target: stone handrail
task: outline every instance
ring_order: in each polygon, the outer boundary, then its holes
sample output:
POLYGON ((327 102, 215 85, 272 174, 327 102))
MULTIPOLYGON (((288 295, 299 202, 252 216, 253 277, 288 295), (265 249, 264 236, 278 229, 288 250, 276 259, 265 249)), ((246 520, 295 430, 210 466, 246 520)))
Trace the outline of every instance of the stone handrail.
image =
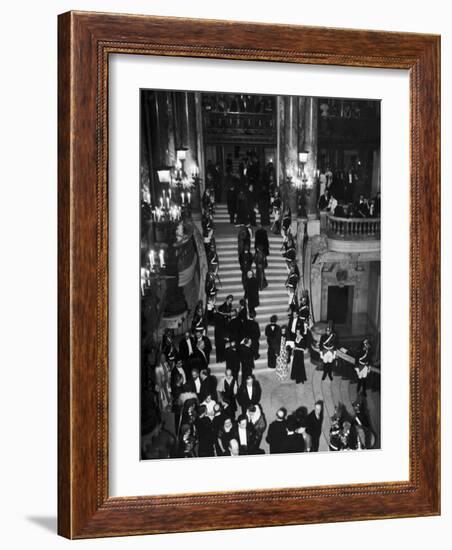
POLYGON ((351 240, 375 240, 380 239, 380 230, 381 218, 352 218, 338 217, 328 214, 327 217, 327 233, 329 237, 338 239, 351 240))

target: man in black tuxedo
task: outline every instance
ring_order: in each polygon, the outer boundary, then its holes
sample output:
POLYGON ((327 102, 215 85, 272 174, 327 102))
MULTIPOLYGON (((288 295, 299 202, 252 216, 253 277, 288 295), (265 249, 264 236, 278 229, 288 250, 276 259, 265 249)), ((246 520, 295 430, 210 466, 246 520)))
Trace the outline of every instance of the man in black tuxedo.
POLYGON ((193 353, 189 357, 188 361, 188 365, 190 369, 197 368, 200 372, 204 368, 208 368, 208 361, 207 356, 205 352, 205 343, 201 339, 195 347, 193 353))
POLYGON ((267 339, 268 349, 267 353, 268 363, 268 368, 276 368, 276 358, 279 354, 280 350, 281 336, 281 329, 277 323, 278 318, 275 314, 270 317, 270 324, 266 326, 265 335, 267 339))
POLYGON ((227 207, 231 225, 234 224, 236 212, 237 194, 237 189, 233 180, 227 192, 227 207))
POLYGON ((369 210, 367 201, 364 199, 363 195, 360 195, 358 200, 355 206, 356 217, 360 217, 365 218, 369 217, 369 210))
POLYGON ((262 391, 259 383, 253 375, 248 375, 245 380, 241 385, 238 391, 237 396, 237 400, 241 407, 244 415, 248 409, 252 405, 259 404, 261 397, 262 391))
POLYGON ((190 379, 187 380, 186 387, 186 391, 189 392, 194 393, 199 397, 201 389, 201 381, 198 368, 192 368, 191 371, 190 375, 190 379))
POLYGON ((311 445, 311 452, 318 452, 319 448, 319 444, 322 431, 323 417, 323 401, 317 401, 313 410, 309 414, 307 418, 307 425, 306 429, 308 433, 311 437, 312 444, 311 445))
POLYGON ((215 376, 211 375, 209 368, 205 368, 200 370, 201 387, 200 386, 199 398, 202 403, 206 398, 209 394, 211 396, 212 400, 217 401, 217 380, 215 376))
POLYGON ((195 340, 191 335, 189 331, 186 331, 183 338, 179 343, 179 356, 185 363, 192 354, 195 350, 195 340))
POLYGON ((203 347, 204 354, 207 360, 207 364, 211 363, 210 362, 210 354, 212 349, 212 345, 210 340, 207 336, 203 335, 203 329, 197 329, 196 332, 195 346, 199 349, 200 345, 200 341, 204 343, 204 349, 203 347))
POLYGON ((196 421, 196 426, 198 433, 198 457, 210 457, 214 456, 214 445, 215 437, 211 419, 207 415, 207 410, 205 405, 201 405, 199 409, 199 415, 196 421))
POLYGON ((241 364, 242 372, 242 380, 245 379, 248 375, 252 375, 254 368, 254 353, 251 347, 251 340, 245 337, 240 345, 238 350, 241 364))
POLYGON ((251 339, 251 348, 254 354, 254 359, 259 359, 259 351, 260 329, 259 324, 255 320, 256 315, 255 311, 250 311, 248 320, 246 320, 243 326, 243 333, 245 337, 251 339))
POLYGON ((243 333, 243 324, 242 320, 238 315, 237 310, 233 310, 231 319, 228 326, 228 332, 230 341, 240 342, 243 338, 244 334, 243 333))
POLYGON ((283 445, 283 452, 288 453, 295 453, 304 452, 305 446, 303 435, 297 432, 297 423, 296 419, 292 414, 287 418, 286 427, 286 434, 283 445))
POLYGON ((304 330, 304 325, 302 321, 299 317, 297 311, 292 311, 292 313, 289 317, 288 328, 288 340, 295 340, 297 330, 301 330, 303 334, 304 330))
POLYGON ((233 295, 229 294, 226 298, 226 299, 223 304, 218 307, 218 312, 223 316, 224 324, 224 330, 226 333, 230 319, 232 316, 232 311, 233 295))
POLYGON ((246 414, 243 414, 238 417, 238 422, 237 427, 235 431, 233 439, 237 440, 239 447, 239 455, 245 455, 254 454, 255 448, 255 441, 256 439, 253 426, 248 420, 246 414))
POLYGON ((251 270, 253 262, 253 256, 250 251, 249 245, 245 245, 244 251, 239 255, 239 260, 240 266, 242 273, 242 283, 245 289, 247 278, 247 273, 251 270))
POLYGON ((256 230, 255 235, 255 249, 256 251, 259 247, 264 253, 266 257, 270 254, 269 241, 267 232, 261 225, 259 229, 256 230))
POLYGON ((237 349, 235 340, 231 340, 229 344, 226 344, 225 354, 226 369, 231 369, 233 377, 237 380, 239 375, 240 369, 240 357, 237 349))
POLYGON ((285 448, 284 446, 285 444, 287 432, 286 429, 286 422, 287 410, 284 408, 280 408, 276 413, 276 420, 272 422, 269 426, 266 438, 266 440, 269 445, 270 450, 270 454, 274 454, 283 453, 285 448))

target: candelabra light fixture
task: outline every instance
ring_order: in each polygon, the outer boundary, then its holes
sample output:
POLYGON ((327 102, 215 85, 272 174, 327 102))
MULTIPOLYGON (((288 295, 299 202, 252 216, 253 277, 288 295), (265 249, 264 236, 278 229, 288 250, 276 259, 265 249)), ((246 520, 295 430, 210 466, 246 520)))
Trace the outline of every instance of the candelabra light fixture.
POLYGON ((309 187, 309 180, 305 171, 305 164, 307 163, 309 154, 307 151, 302 151, 298 153, 299 167, 298 171, 299 181, 299 185, 301 188, 304 187, 309 187))
POLYGON ((172 166, 164 166, 157 170, 157 174, 161 189, 161 195, 155 200, 156 204, 151 209, 153 222, 178 222, 183 218, 191 215, 191 205, 196 186, 200 182, 198 165, 194 163, 186 169, 191 173, 187 174, 185 165, 187 158, 188 148, 182 147, 176 150, 176 163, 172 166))
POLYGON ((161 245, 160 248, 151 248, 146 259, 145 265, 141 267, 141 292, 142 296, 145 296, 148 289, 150 288, 152 279, 159 279, 163 277, 166 278, 166 252, 165 247, 161 245))

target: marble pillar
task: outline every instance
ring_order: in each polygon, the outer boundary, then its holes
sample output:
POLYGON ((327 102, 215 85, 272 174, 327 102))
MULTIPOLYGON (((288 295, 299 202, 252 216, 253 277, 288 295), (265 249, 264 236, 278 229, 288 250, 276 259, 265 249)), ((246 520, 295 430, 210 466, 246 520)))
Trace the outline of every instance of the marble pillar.
POLYGON ((161 166, 170 166, 175 164, 176 160, 175 135, 175 128, 173 96, 171 92, 167 91, 155 91, 155 114, 156 120, 154 140, 158 148, 157 156, 158 158, 157 170, 161 166))
POLYGON ((298 97, 293 96, 278 96, 277 100, 278 118, 278 146, 279 162, 277 174, 281 191, 281 197, 283 205, 283 210, 291 209, 292 221, 296 220, 298 213, 298 193, 293 183, 298 173, 298 150, 299 122, 300 118, 298 97), (286 185, 290 181, 290 185, 286 185))
MULTIPOLYGON (((198 128, 195 92, 176 92, 176 98, 177 114, 176 118, 177 124, 177 132, 176 134, 177 148, 182 147, 188 148, 184 165, 184 169, 190 181, 195 168, 200 170, 201 165, 199 151, 200 144, 198 138, 198 128)), ((195 186, 192 195, 192 216, 195 221, 201 218, 199 179, 195 179, 195 186)))
POLYGON ((194 92, 194 105, 196 128, 197 149, 198 169, 198 177, 194 194, 193 220, 201 231, 201 197, 205 187, 205 171, 204 148, 203 130, 202 107, 202 98, 200 92, 194 92))
POLYGON ((308 152, 308 159, 304 167, 305 173, 311 186, 306 193, 306 211, 308 220, 315 220, 319 219, 318 209, 317 205, 318 201, 318 180, 316 172, 317 170, 317 155, 318 151, 317 147, 318 139, 318 99, 314 97, 305 97, 304 124, 304 142, 303 149, 308 152))

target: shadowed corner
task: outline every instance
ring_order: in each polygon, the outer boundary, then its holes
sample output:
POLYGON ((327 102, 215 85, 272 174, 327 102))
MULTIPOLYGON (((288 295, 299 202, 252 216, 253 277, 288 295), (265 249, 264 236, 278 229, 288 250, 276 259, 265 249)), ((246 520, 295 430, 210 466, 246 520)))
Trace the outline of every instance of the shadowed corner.
POLYGON ((28 516, 26 519, 30 522, 36 524, 44 529, 53 533, 57 533, 57 520, 56 516, 28 516))

